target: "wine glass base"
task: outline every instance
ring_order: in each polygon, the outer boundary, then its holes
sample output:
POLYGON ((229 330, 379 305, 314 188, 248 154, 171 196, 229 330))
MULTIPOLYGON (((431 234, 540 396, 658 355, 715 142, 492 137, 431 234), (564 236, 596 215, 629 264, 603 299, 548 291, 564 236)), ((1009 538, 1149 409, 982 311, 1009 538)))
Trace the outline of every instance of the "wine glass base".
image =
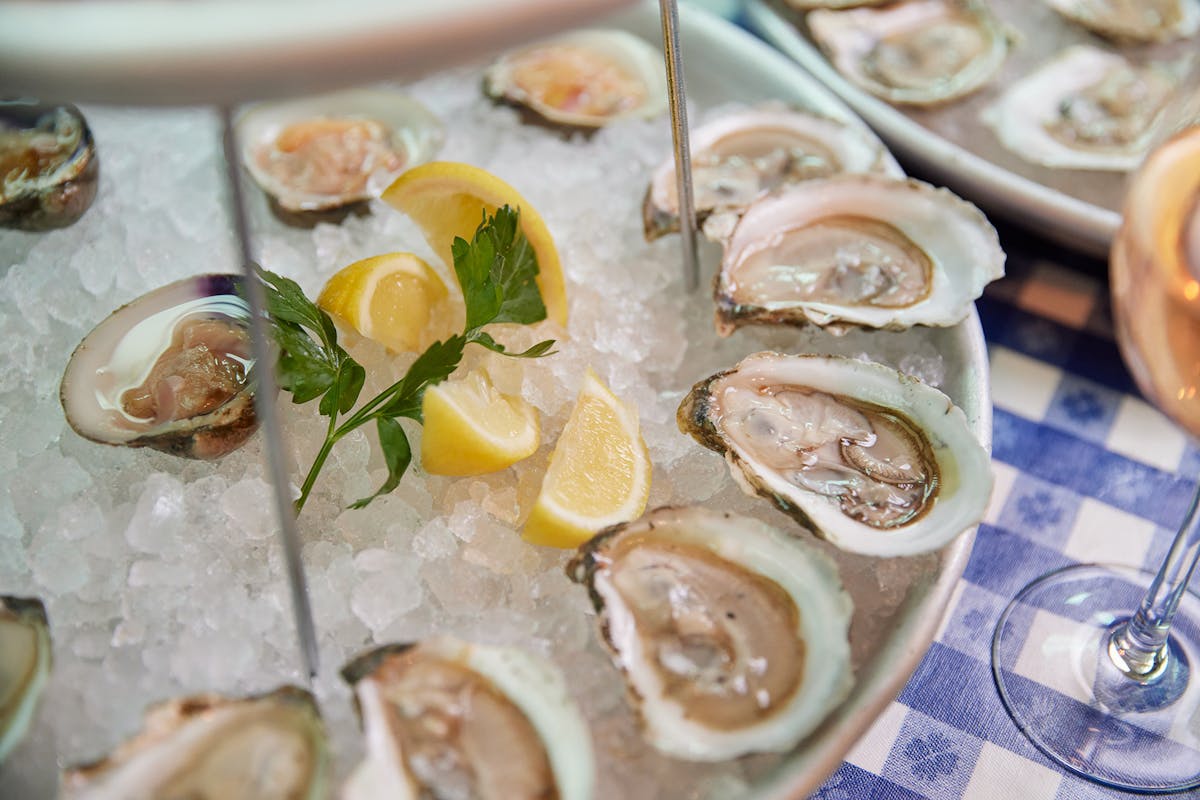
POLYGON ((1110 787, 1145 793, 1169 793, 1200 786, 1200 675, 1187 673, 1200 671, 1200 598, 1185 591, 1171 633, 1170 669, 1163 673, 1174 685, 1153 681, 1142 687, 1121 676, 1107 651, 1111 630, 1136 609, 1154 575, 1130 568, 1084 565, 1055 571, 1026 586, 1002 613, 992 643, 993 675, 1004 705, 1020 729, 1042 753, 1077 775, 1110 787))

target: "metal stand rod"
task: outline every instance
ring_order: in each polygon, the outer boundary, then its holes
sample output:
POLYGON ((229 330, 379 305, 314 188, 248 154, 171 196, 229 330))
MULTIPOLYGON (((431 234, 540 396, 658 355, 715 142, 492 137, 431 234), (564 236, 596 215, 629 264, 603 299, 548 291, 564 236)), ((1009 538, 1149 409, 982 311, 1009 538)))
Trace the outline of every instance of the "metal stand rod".
POLYGON ((302 559, 293 503, 287 490, 289 483, 280 444, 282 436, 274 405, 278 392, 273 369, 274 357, 264 312, 266 301, 262 284, 254 273, 249 231, 242 188, 237 145, 230 108, 220 107, 223 130, 223 146, 242 270, 246 278, 246 295, 251 311, 252 352, 257 366, 255 402, 280 526, 280 542, 283 550, 293 612, 303 663, 310 683, 317 673, 319 661, 315 630, 302 559))
POLYGON ((659 0, 669 102, 673 138, 683 266, 684 287, 690 292, 696 290, 699 284, 699 267, 696 242, 696 219, 694 206, 689 139, 686 109, 686 95, 682 70, 682 55, 679 40, 678 0, 659 0))

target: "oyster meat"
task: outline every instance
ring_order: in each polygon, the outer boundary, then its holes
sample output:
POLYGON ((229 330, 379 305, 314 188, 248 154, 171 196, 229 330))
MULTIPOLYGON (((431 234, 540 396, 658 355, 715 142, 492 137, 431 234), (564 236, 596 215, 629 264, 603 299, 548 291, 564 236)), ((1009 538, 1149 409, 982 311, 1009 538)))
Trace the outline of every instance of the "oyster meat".
POLYGON ((666 754, 695 761, 717 761, 754 752, 785 752, 811 732, 845 697, 853 683, 848 635, 852 606, 830 557, 755 520, 703 508, 657 508, 638 520, 608 529, 584 544, 567 569, 571 578, 589 588, 601 634, 625 680, 650 744, 666 754))
POLYGON ((149 709, 142 731, 101 761, 66 771, 63 782, 64 796, 70 800, 150 800, 160 798, 194 798, 198 800, 324 800, 328 756, 324 726, 312 695, 301 688, 286 686, 268 694, 242 699, 231 699, 209 694, 176 699, 149 709))
POLYGON ((1009 88, 997 103, 985 110, 983 117, 1006 147, 1031 162, 1058 168, 1125 171, 1135 168, 1145 153, 1154 123, 1166 105, 1178 80, 1170 69, 1152 64, 1139 66, 1117 53, 1081 44, 1068 49, 1009 88))
POLYGON ((746 210, 728 240, 714 287, 717 331, 725 336, 743 324, 764 322, 902 329, 917 324, 947 327, 962 320, 987 283, 1003 275, 1005 258, 994 229, 977 208, 942 189, 913 180, 898 180, 876 175, 847 175, 807 183, 757 201, 746 210))
POLYGON ((484 76, 484 90, 490 96, 527 108, 549 123, 576 128, 598 128, 619 119, 656 116, 666 110, 667 91, 662 53, 634 34, 615 29, 585 29, 564 34, 503 55, 489 67, 484 76))
POLYGON ((811 11, 805 19, 810 33, 838 71, 858 86, 890 102, 899 104, 932 105, 957 99, 977 90, 990 80, 1006 59, 1010 44, 1008 33, 981 0, 905 0, 882 7, 811 11))
POLYGON ((1064 17, 1102 36, 1119 41, 1142 42, 1162 42, 1191 36, 1200 30, 1200 3, 1195 0, 1045 0, 1051 7, 1064 17))
POLYGON ((911 555, 936 550, 981 520, 993 485, 988 454, 972 433, 964 414, 940 391, 882 365, 849 359, 764 352, 749 356, 733 368, 697 383, 681 404, 677 415, 680 429, 726 457, 731 473, 747 493, 760 495, 843 550, 878 556, 911 555))
MULTIPOLYGON (((872 134, 830 118, 781 106, 765 106, 723 116, 698 128, 690 136, 695 213, 709 239, 724 240, 746 206, 763 195, 782 186, 844 173, 880 172, 900 177, 904 174, 880 142, 872 134)), ((644 231, 648 241, 679 229, 675 163, 670 157, 655 170, 643 204, 644 231)))
POLYGON ((92 133, 80 111, 72 105, 48 105, 28 100, 2 100, 0 104, 0 226, 35 231, 64 227, 78 220, 90 206, 98 189, 99 163, 92 133))
POLYGON ((413 645, 387 645, 360 656, 342 669, 343 676, 352 684, 365 731, 368 755, 343 788, 342 800, 465 798, 482 800, 585 800, 593 795, 594 770, 590 736, 561 675, 550 663, 511 647, 491 647, 440 637, 413 645))
POLYGON ((442 145, 443 133, 440 121, 422 105, 401 92, 382 89, 355 89, 289 101, 258 104, 241 115, 235 123, 244 166, 270 199, 275 213, 286 222, 304 225, 366 209, 365 201, 379 195, 402 171, 431 159, 442 145))
POLYGON ((86 336, 72 355, 61 382, 60 398, 68 422, 79 435, 100 443, 152 448, 191 458, 217 458, 242 445, 257 428, 248 305, 240 294, 241 276, 212 274, 182 280, 149 293, 117 310, 86 336))
POLYGON ((43 605, 35 599, 0 596, 0 764, 24 737, 33 719, 37 704, 51 668, 51 647, 48 622, 43 605))

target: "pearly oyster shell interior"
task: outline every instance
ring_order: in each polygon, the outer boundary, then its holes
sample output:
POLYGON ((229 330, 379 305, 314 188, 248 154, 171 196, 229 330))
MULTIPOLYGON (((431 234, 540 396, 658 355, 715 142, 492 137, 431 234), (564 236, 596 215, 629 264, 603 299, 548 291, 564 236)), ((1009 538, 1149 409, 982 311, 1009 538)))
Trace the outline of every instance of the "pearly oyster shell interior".
POLYGON ((182 456, 201 459, 216 458, 241 446, 257 428, 254 400, 253 362, 249 334, 250 309, 240 293, 241 275, 215 274, 188 278, 157 289, 120 308, 94 328, 79 344, 65 369, 59 396, 68 422, 79 435, 99 443, 152 448, 182 456))
POLYGON ((0 764, 24 737, 32 721, 37 704, 51 668, 51 645, 48 620, 42 603, 36 599, 0 596, 0 764))
POLYGON ((811 11, 805 18, 808 30, 836 68, 853 83, 892 103, 915 105, 934 105, 963 97, 985 85, 1005 62, 1010 44, 1008 32, 981 0, 902 0, 883 7, 811 11))
POLYGON ((1117 41, 1143 43, 1163 42, 1191 36, 1200 30, 1200 3, 1195 0, 1045 0, 1047 4, 1064 17, 1100 35, 1117 41))
POLYGON ((368 757, 356 769, 342 791, 342 800, 374 800, 380 798, 468 797, 483 800, 511 800, 515 798, 558 798, 562 800, 587 800, 592 797, 594 780, 593 757, 589 732, 555 666, 517 648, 473 644, 446 637, 436 637, 417 644, 386 645, 363 654, 345 666, 341 673, 353 687, 367 742, 368 757))
POLYGON ((938 390, 880 364, 837 357, 787 355, 765 352, 749 356, 731 369, 697 383, 678 408, 678 427, 726 458, 732 475, 747 493, 760 495, 841 549, 874 556, 912 555, 936 550, 980 521, 991 493, 990 457, 971 431, 963 412, 938 390))
POLYGON ((649 744, 669 755, 695 761, 716 761, 752 753, 786 751, 809 734, 847 694, 853 683, 848 635, 852 604, 840 583, 836 566, 829 557, 755 519, 705 509, 663 507, 637 520, 610 528, 584 544, 568 567, 568 575, 589 589, 601 637, 624 676, 649 744))

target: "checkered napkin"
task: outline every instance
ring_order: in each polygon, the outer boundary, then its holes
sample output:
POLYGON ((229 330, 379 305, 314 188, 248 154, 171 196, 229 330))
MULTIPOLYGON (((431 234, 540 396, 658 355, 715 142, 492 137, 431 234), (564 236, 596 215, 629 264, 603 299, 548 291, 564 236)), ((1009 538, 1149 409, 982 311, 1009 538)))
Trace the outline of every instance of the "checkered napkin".
POLYGON ((966 798, 970 800, 1079 800, 1137 796, 1105 789, 1067 774, 1041 755, 1021 734, 1002 707, 990 670, 990 638, 1001 611, 1025 584, 1048 571, 1079 562, 1110 562, 1156 569, 1186 511, 1200 467, 1200 455, 1185 435, 1139 397, 1113 340, 1106 286, 1097 278, 1019 252, 1010 254, 1007 277, 991 287, 977 305, 989 346, 994 406, 993 467, 997 482, 991 504, 935 642, 906 687, 852 751, 836 774, 813 796, 822 800, 898 800, 966 798))

